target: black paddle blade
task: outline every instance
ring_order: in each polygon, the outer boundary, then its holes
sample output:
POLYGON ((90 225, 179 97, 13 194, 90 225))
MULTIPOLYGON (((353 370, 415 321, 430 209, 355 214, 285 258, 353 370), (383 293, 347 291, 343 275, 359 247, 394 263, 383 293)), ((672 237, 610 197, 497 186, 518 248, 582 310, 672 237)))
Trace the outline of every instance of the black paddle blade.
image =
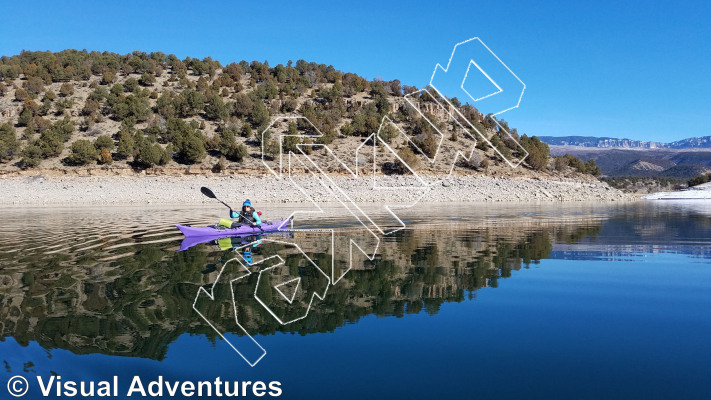
POLYGON ((201 187, 200 189, 201 193, 210 198, 211 198, 215 199, 216 197, 214 193, 208 188, 206 187, 201 187))

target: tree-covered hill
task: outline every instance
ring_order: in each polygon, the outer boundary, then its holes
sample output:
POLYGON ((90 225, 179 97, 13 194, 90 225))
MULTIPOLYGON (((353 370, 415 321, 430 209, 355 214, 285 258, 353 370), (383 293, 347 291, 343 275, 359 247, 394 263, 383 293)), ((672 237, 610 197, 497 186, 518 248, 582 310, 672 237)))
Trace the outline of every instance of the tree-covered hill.
MULTIPOLYGON (((280 149, 295 151, 300 143, 327 144, 343 160, 352 160, 356 149, 375 132, 408 164, 431 173, 448 172, 459 151, 467 155, 476 142, 476 150, 468 160, 460 157, 456 164, 465 171, 510 170, 504 159, 521 159, 528 153, 521 173, 599 174, 595 166, 586 166, 573 157, 550 159, 548 146, 534 137, 521 136, 504 121, 494 121, 468 105, 461 105, 456 98, 446 101, 397 81, 367 80, 353 73, 344 73, 331 66, 300 60, 274 66, 257 61, 222 64, 210 58, 179 58, 161 52, 124 54, 66 50, 58 53, 25 51, 18 55, 0 57, 0 170, 6 172, 20 169, 57 168, 145 169, 149 168, 178 169, 193 165, 217 171, 261 169, 262 148, 269 157, 278 156, 280 149), (472 129, 463 130, 446 108, 456 107, 490 143, 472 129), (322 133, 318 138, 288 137, 280 143, 276 139, 281 134, 313 136, 322 133), (304 116, 313 126, 301 119, 273 121, 280 116, 304 116), (433 163, 429 160, 439 149, 443 152, 433 163)), ((395 157, 383 158, 379 167, 385 172, 404 172, 395 157)), ((327 160, 330 171, 339 169, 332 160, 327 160)))

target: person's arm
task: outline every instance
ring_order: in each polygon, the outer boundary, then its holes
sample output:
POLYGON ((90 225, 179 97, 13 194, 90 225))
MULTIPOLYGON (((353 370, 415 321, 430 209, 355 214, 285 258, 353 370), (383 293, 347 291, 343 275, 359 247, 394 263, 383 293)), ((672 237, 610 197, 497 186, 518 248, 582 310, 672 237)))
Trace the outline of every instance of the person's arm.
POLYGON ((253 213, 253 217, 255 220, 255 224, 257 225, 261 225, 262 223, 262 222, 257 212, 255 210, 253 213))
POLYGON ((230 218, 235 219, 233 218, 237 218, 239 217, 239 213, 235 212, 234 210, 230 209, 230 218))

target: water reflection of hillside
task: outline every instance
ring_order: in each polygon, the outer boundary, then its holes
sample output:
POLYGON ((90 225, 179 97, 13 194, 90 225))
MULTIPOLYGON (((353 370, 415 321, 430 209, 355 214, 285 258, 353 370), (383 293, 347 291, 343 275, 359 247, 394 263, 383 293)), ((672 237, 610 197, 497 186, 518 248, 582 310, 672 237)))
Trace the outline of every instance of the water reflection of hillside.
MULTIPOLYGON (((16 252, 4 252, 0 259, 0 329, 3 337, 13 337, 22 345, 35 340, 45 348, 64 348, 79 354, 96 353, 145 357, 159 359, 165 355, 168 344, 184 332, 214 336, 214 332, 195 314, 192 305, 199 286, 213 281, 214 275, 201 273, 207 265, 216 263, 226 254, 213 245, 203 245, 187 252, 175 253, 175 240, 158 243, 137 243, 121 246, 123 258, 107 257, 109 251, 101 247, 73 253, 32 251, 32 245, 46 249, 47 243, 35 242, 16 252)), ((520 225, 507 227, 501 226, 472 230, 463 225, 423 226, 401 231, 383 243, 374 261, 362 261, 336 285, 329 288, 326 299, 318 303, 307 318, 284 326, 280 325, 255 303, 248 292, 240 292, 240 312, 251 333, 297 332, 303 334, 329 331, 367 315, 399 316, 423 311, 435 314, 443 303, 472 298, 481 287, 496 287, 500 279, 510 277, 512 272, 549 256, 553 243, 595 236, 601 225, 577 227, 569 224, 530 224, 522 229, 520 225)), ((302 237, 300 242, 305 252, 313 259, 328 259, 321 242, 302 237)), ((215 318, 221 318, 227 328, 235 332, 234 319, 229 319, 230 303, 226 301, 210 308, 209 313, 215 318)))

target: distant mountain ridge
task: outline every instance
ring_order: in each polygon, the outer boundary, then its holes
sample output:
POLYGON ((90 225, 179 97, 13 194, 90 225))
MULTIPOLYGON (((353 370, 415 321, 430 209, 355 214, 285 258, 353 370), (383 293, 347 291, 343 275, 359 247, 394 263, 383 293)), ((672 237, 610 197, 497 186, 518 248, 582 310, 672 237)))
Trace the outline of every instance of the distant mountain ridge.
POLYGON ((539 136, 540 140, 550 145, 567 146, 575 146, 595 148, 618 148, 623 149, 628 148, 652 149, 656 148, 667 149, 682 149, 705 148, 711 148, 711 136, 694 137, 668 143, 655 142, 651 141, 640 141, 628 139, 622 139, 607 137, 573 136, 556 137, 552 136, 539 136))
POLYGON ((604 174, 610 177, 630 176, 643 177, 661 177, 685 179, 689 179, 703 173, 711 172, 711 148, 689 148, 685 149, 671 148, 641 148, 623 147, 613 148, 555 145, 550 145, 551 154, 555 156, 570 154, 580 157, 584 161, 594 159, 604 174))

